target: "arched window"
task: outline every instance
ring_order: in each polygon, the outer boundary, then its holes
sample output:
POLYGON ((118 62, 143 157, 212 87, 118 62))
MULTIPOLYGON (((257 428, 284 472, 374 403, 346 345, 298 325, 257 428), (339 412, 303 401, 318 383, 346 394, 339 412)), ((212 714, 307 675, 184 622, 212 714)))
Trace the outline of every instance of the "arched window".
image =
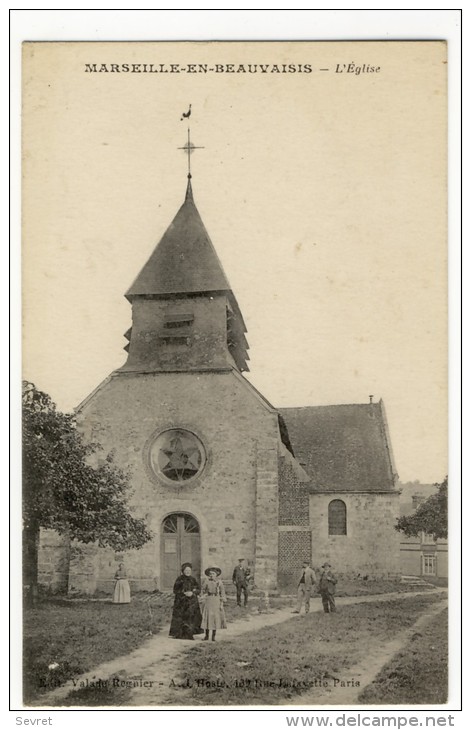
POLYGON ((330 501, 328 508, 328 535, 347 535, 347 524, 346 505, 342 500, 337 499, 330 501))

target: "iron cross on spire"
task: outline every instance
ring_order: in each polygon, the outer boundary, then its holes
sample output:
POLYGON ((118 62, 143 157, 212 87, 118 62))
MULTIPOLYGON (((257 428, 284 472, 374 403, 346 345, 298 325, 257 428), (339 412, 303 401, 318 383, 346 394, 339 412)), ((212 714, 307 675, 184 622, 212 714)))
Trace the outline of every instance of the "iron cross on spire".
MULTIPOLYGON (((191 178, 191 162, 190 157, 194 150, 199 149, 204 149, 204 147, 196 146, 191 142, 190 135, 190 130, 189 121, 188 122, 188 136, 187 143, 182 147, 177 148, 183 150, 187 153, 188 163, 188 177, 191 178)), ((185 118, 189 120, 190 115, 191 113, 191 104, 188 112, 183 114, 181 119, 185 118)))

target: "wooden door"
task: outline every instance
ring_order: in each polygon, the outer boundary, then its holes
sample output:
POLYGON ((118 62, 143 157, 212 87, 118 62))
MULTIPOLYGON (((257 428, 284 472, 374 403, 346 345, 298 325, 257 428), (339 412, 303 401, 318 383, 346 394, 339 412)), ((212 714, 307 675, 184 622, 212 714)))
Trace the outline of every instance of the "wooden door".
POLYGON ((191 515, 187 513, 174 513, 167 516, 162 522, 161 535, 161 590, 172 590, 175 581, 181 572, 181 564, 185 562, 192 562, 193 570, 192 575, 200 582, 201 562, 200 539, 200 529, 197 520, 191 515))

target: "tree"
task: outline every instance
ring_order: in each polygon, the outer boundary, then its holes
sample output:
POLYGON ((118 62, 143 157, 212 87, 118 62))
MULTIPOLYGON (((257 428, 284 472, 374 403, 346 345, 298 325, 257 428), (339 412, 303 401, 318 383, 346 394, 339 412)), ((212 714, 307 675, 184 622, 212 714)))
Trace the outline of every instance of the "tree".
POLYGON ((433 534, 435 538, 447 538, 448 521, 447 517, 448 495, 448 479, 446 476, 444 480, 441 484, 434 484, 438 489, 437 493, 430 496, 425 502, 421 504, 413 514, 407 516, 403 516, 398 519, 395 529, 402 532, 407 536, 418 536, 422 531, 426 533, 433 534))
POLYGON ((131 495, 129 484, 129 474, 115 464, 112 453, 101 459, 98 466, 92 465, 90 457, 101 449, 101 445, 86 443, 77 428, 74 415, 60 412, 48 394, 39 391, 32 383, 24 381, 23 386, 23 510, 25 580, 29 587, 29 596, 33 602, 37 594, 38 574, 38 552, 40 528, 54 529, 60 534, 85 543, 96 543, 101 547, 110 547, 116 551, 142 547, 152 536, 143 519, 134 517, 128 500, 131 495))

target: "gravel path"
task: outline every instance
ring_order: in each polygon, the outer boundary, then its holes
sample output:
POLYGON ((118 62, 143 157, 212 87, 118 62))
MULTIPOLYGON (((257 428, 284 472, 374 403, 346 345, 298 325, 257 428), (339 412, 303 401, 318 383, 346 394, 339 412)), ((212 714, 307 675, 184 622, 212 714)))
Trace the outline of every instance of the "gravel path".
POLYGON ((360 693, 371 683, 382 668, 386 664, 402 649, 414 634, 422 628, 447 607, 449 601, 444 600, 430 606, 429 610, 422 614, 415 624, 399 634, 393 639, 369 651, 368 656, 354 666, 349 675, 349 679, 343 682, 350 682, 350 685, 342 686, 341 680, 332 678, 327 688, 314 689, 302 695, 302 699, 297 698, 296 704, 311 705, 330 705, 339 704, 345 707, 356 704, 360 693))
MULTIPOLYGON (((175 702, 175 690, 172 683, 178 683, 181 670, 181 654, 203 639, 199 635, 192 641, 170 639, 166 629, 153 636, 140 647, 128 654, 104 663, 48 693, 41 698, 41 708, 60 706, 70 692, 94 683, 107 681, 115 686, 123 686, 124 682, 135 681, 138 686, 132 687, 130 699, 125 706, 150 707, 175 702)), ((428 613, 423 615, 416 625, 368 656, 363 666, 358 665, 353 676, 361 683, 359 688, 318 689, 303 696, 303 704, 333 704, 337 703, 344 704, 354 703, 359 692, 370 683, 386 662, 400 649, 422 621, 427 621, 446 605, 444 601, 432 607, 428 613)), ((246 620, 241 619, 229 624, 229 628, 218 632, 218 641, 230 641, 240 635, 291 620, 302 620, 302 616, 293 616, 291 606, 267 613, 244 615, 246 620)), ((446 588, 427 591, 381 594, 356 597, 338 597, 336 601, 339 608, 346 605, 394 600, 403 600, 415 596, 446 594, 446 588)), ((319 612, 323 608, 317 601, 310 610, 319 612)))

